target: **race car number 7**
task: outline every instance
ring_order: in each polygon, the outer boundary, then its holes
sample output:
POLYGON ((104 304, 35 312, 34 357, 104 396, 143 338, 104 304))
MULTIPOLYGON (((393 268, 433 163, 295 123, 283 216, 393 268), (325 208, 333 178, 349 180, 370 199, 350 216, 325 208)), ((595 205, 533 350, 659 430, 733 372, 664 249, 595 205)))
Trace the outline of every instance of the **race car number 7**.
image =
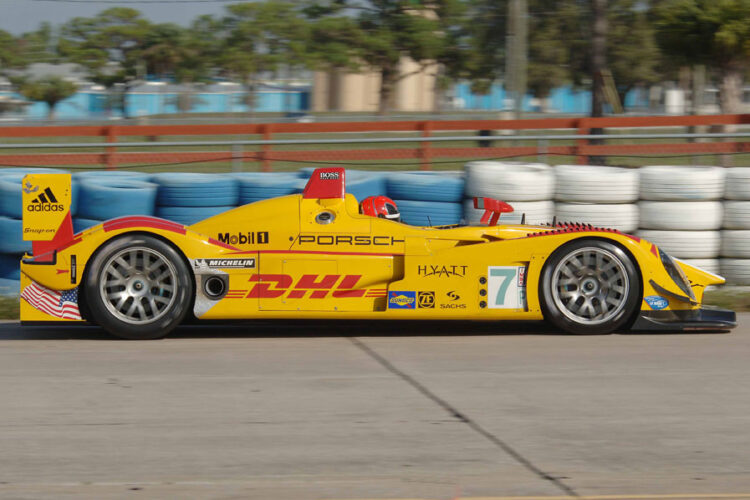
POLYGON ((516 309, 525 307, 525 266, 494 266, 488 268, 488 308, 497 308, 516 309))

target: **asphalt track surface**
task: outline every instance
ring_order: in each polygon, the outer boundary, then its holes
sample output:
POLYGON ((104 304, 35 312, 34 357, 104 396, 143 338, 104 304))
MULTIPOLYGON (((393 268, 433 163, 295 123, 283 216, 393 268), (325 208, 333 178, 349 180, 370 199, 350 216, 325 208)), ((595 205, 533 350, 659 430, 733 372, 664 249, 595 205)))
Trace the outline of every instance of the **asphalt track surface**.
POLYGON ((557 334, 541 324, 403 323, 254 323, 243 326, 184 327, 166 340, 139 342, 113 340, 96 327, 44 328, 0 323, 0 498, 98 498, 404 499, 507 498, 667 499, 750 498, 750 314, 740 314, 740 326, 730 334, 639 334, 579 337, 557 334))

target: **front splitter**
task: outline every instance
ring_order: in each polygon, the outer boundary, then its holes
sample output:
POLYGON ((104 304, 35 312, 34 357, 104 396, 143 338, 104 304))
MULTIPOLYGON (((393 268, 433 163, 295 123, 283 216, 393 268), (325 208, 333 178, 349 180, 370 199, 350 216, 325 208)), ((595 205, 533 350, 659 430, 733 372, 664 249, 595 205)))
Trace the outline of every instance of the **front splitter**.
POLYGON ((703 306, 699 309, 685 310, 642 311, 633 325, 631 330, 642 331, 725 331, 737 327, 736 313, 734 311, 707 306, 703 306))

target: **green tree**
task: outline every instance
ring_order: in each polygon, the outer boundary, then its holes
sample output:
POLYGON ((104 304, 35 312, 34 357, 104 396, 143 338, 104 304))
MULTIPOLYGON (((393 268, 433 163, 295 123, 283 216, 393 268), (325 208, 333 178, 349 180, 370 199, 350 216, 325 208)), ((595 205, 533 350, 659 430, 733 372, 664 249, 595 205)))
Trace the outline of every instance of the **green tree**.
POLYGON ((32 81, 22 81, 18 84, 19 92, 28 99, 35 101, 45 102, 49 108, 48 115, 49 119, 53 119, 56 107, 59 102, 75 94, 77 90, 77 86, 71 82, 67 81, 55 76, 50 76, 32 81))
POLYGON ((301 64, 305 48, 306 24, 299 14, 299 8, 296 3, 283 1, 269 1, 227 5, 227 16, 222 20, 223 42, 218 63, 224 73, 243 82, 248 90, 246 104, 252 109, 254 92, 261 75, 276 72, 281 66, 293 66, 301 64))
POLYGON ((59 51, 67 60, 81 64, 90 70, 93 75, 99 74, 109 62, 117 63, 122 69, 124 75, 135 76, 139 69, 140 59, 144 41, 149 31, 150 25, 136 9, 116 7, 103 11, 93 18, 77 17, 62 26, 59 42, 59 51))
POLYGON ((612 73, 620 100, 624 104, 625 95, 637 86, 654 84, 660 81, 664 75, 663 66, 663 56, 656 41, 656 31, 650 17, 637 0, 618 0, 613 2, 608 10, 609 28, 607 42, 607 56, 608 66, 612 73))
POLYGON ((16 39, 16 52, 23 61, 24 65, 41 62, 50 63, 59 63, 61 59, 57 49, 57 45, 56 32, 50 23, 43 22, 36 31, 24 33, 16 39))
POLYGON ((76 17, 62 26, 58 43, 58 51, 66 60, 80 64, 88 69, 92 80, 105 86, 110 94, 109 105, 126 113, 126 91, 135 80, 145 72, 144 64, 140 56, 150 25, 136 9, 114 7, 103 11, 93 17, 76 17))
POLYGON ((704 64, 718 74, 720 81, 720 102, 722 113, 736 113, 740 111, 742 79, 750 64, 750 0, 663 0, 658 2, 653 11, 658 32, 657 39, 664 52, 675 60, 690 64, 704 64))
POLYGON ((174 76, 187 59, 189 50, 187 42, 188 36, 186 29, 172 23, 164 23, 150 26, 144 37, 139 53, 139 57, 145 64, 147 74, 163 79, 169 76, 174 76))
MULTIPOLYGON (((400 63, 404 57, 409 57, 420 65, 418 72, 439 60, 445 53, 450 38, 446 24, 441 24, 441 13, 453 12, 449 5, 457 0, 437 0, 430 2, 407 0, 380 0, 363 3, 356 0, 331 0, 327 2, 312 4, 307 10, 308 15, 315 19, 309 48, 313 53, 310 60, 323 67, 369 68, 378 72, 381 78, 379 94, 379 110, 381 114, 387 112, 397 82, 412 73, 400 73, 400 63)), ((445 17, 442 21, 453 18, 445 17)))
POLYGON ((0 30, 0 72, 4 71, 5 69, 18 67, 22 65, 22 60, 19 56, 18 52, 16 49, 16 41, 15 37, 6 31, 0 30))

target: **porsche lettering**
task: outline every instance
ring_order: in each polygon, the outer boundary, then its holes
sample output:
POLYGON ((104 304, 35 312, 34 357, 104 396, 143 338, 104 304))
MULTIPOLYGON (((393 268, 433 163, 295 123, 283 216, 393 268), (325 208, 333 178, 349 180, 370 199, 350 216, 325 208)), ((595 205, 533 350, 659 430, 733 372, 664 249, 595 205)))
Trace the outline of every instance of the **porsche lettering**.
POLYGON ((322 234, 320 235, 300 235, 298 241, 300 245, 311 244, 315 244, 323 246, 393 246, 400 243, 404 243, 405 240, 396 238, 392 236, 380 235, 382 236, 358 235, 338 235, 322 234))

